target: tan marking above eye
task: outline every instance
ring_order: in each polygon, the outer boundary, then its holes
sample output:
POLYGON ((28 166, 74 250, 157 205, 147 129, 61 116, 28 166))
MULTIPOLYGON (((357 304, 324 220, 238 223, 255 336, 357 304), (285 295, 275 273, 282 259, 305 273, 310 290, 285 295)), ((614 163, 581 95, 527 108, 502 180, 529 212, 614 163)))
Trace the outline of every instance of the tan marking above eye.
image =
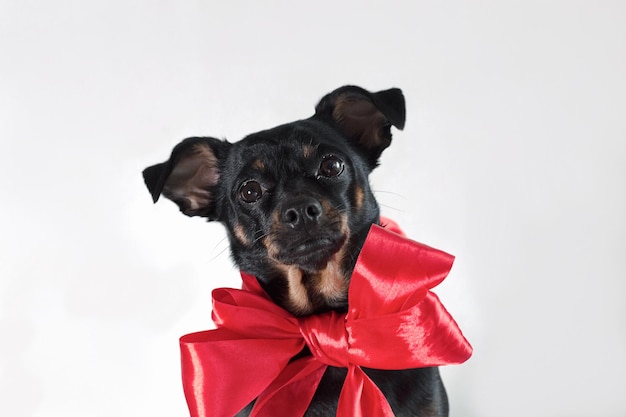
POLYGON ((252 164, 252 166, 256 169, 260 171, 264 171, 265 169, 265 163, 260 159, 256 159, 252 164))
POLYGON ((310 157, 314 154, 315 150, 316 149, 312 146, 310 145, 306 145, 304 146, 303 147, 303 155, 305 158, 309 158, 310 157))

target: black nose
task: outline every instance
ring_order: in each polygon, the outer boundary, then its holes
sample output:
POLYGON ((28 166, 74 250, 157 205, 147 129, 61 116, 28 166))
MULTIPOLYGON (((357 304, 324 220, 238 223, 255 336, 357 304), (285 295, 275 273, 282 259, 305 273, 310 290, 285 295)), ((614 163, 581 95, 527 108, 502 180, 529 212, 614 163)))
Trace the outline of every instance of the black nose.
POLYGON ((306 224, 314 224, 318 222, 323 213, 322 207, 320 203, 317 199, 310 197, 300 197, 295 199, 291 200, 284 204, 281 215, 283 222, 293 228, 299 228, 306 224))

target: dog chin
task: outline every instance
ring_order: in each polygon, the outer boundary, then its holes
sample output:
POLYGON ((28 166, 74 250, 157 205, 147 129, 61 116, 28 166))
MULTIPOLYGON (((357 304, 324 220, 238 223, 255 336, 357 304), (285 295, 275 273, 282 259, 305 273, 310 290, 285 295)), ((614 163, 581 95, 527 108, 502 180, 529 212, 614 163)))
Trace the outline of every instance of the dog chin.
POLYGON ((306 241, 293 244, 283 250, 277 260, 283 264, 297 267, 306 272, 313 273, 323 270, 333 257, 338 253, 345 243, 346 238, 342 238, 338 240, 334 240, 329 238, 319 238, 317 239, 311 239, 306 241))

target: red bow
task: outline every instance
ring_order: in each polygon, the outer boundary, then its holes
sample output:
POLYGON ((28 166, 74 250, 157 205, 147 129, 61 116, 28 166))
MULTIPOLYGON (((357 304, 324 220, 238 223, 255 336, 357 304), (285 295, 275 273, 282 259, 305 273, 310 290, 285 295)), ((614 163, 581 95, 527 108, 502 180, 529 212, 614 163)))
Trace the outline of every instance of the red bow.
POLYGON ((181 339, 183 386, 192 417, 231 417, 258 397, 251 415, 257 417, 273 417, 289 411, 291 416, 303 416, 327 366, 345 367, 349 370, 340 395, 337 416, 346 417, 390 417, 394 415, 383 394, 360 367, 394 370, 463 363, 471 356, 472 349, 453 319, 430 289, 439 284, 447 275, 452 265, 453 256, 408 239, 379 226, 373 225, 355 266, 349 288, 349 307, 347 315, 334 312, 300 318, 296 318, 272 302, 263 291, 254 277, 243 273, 244 290, 222 288, 213 291, 213 319, 218 329, 185 335, 181 339), (289 362, 306 344, 313 355, 289 362))

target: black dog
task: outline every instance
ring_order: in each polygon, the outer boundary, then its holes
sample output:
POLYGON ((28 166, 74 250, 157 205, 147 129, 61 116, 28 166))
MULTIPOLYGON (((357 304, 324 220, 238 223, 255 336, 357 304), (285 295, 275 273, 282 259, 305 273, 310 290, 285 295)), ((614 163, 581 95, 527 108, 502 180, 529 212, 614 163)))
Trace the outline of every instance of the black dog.
MULTIPOLYGON (((297 316, 316 314, 331 310, 346 311, 349 276, 372 223, 379 224, 379 209, 368 182, 368 175, 377 166, 380 155, 391 143, 391 126, 402 129, 405 121, 405 102, 401 90, 393 89, 372 93, 356 86, 344 86, 328 94, 319 102, 312 117, 252 134, 234 144, 209 137, 188 138, 175 147, 168 161, 148 168, 142 174, 155 203, 161 194, 175 202, 184 214, 221 222, 227 228, 233 260, 240 269, 256 277, 263 288, 276 303, 297 316)), ((397 416, 448 416, 447 398, 437 367, 398 371, 365 370, 385 395, 397 416)), ((334 416, 346 369, 329 367, 305 416, 334 416)), ((237 415, 248 416, 251 405, 237 415)))

